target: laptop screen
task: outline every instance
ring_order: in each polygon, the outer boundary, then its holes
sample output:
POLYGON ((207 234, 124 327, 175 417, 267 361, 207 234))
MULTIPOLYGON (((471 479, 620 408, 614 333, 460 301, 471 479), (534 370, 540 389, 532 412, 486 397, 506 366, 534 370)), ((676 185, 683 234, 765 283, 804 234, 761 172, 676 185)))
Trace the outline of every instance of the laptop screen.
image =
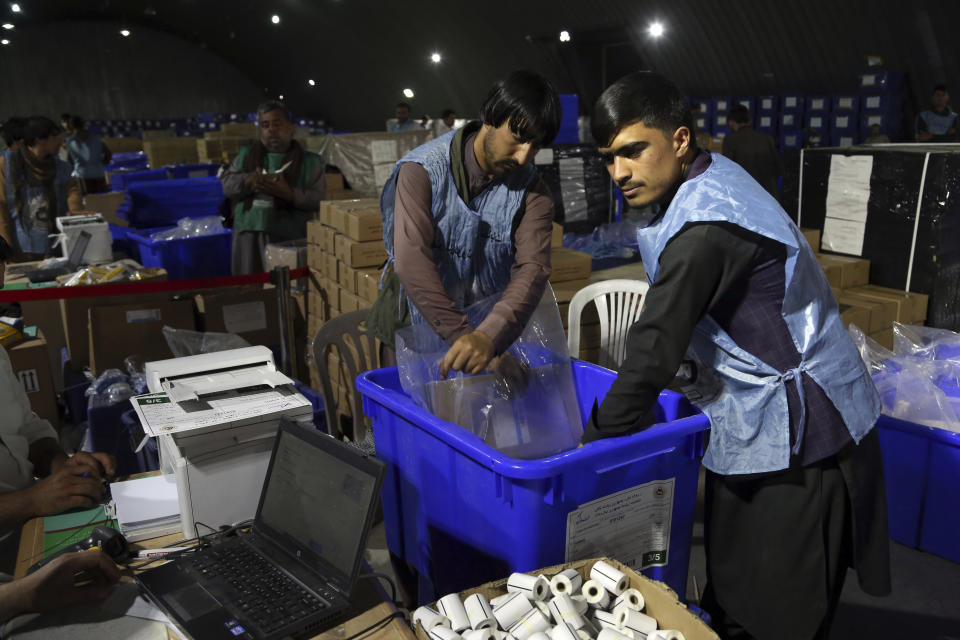
POLYGON ((319 558, 348 577, 352 576, 367 530, 367 521, 379 482, 377 468, 358 451, 320 433, 306 433, 303 438, 284 427, 278 434, 279 439, 262 497, 258 521, 307 553, 312 552, 319 558))

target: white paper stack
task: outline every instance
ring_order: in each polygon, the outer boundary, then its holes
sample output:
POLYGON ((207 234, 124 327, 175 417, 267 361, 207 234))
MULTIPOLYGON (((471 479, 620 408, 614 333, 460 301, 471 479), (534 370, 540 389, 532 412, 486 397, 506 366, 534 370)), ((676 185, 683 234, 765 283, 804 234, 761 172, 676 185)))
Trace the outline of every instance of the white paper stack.
POLYGON ((157 475, 137 479, 111 483, 110 487, 112 496, 116 506, 116 515, 121 533, 131 542, 180 532, 180 511, 175 477, 157 475))

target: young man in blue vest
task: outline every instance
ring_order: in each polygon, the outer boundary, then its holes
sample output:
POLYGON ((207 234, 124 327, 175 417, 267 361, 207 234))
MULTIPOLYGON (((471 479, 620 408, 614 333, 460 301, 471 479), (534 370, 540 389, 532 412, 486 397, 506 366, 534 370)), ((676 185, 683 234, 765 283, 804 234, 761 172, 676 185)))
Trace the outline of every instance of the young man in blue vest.
POLYGON ((791 640, 827 638, 848 566, 855 566, 864 590, 879 595, 890 591, 885 495, 878 440, 873 426, 880 412, 880 399, 858 352, 842 324, 831 290, 803 236, 770 194, 736 163, 696 147, 694 128, 685 97, 669 80, 650 72, 638 72, 624 77, 601 94, 594 113, 593 132, 610 174, 632 207, 653 205, 658 213, 648 226, 638 231, 638 241, 650 287, 641 317, 628 333, 626 358, 604 402, 591 413, 583 442, 628 434, 649 426, 658 394, 677 375, 686 395, 711 418, 710 442, 702 463, 706 468, 705 529, 708 583, 703 602, 722 637, 791 640))
POLYGON ((531 71, 518 71, 493 87, 481 109, 482 118, 413 150, 398 162, 380 197, 386 247, 390 260, 382 290, 367 325, 383 341, 392 346, 395 330, 409 322, 427 324, 452 346, 440 365, 444 376, 451 370, 479 373, 518 338, 541 298, 550 274, 550 241, 554 206, 547 187, 537 175, 532 162, 540 146, 551 143, 559 128, 561 113, 558 96, 547 79, 531 71), (463 311, 470 304, 496 294, 503 294, 488 316, 476 327, 469 324, 463 311))
POLYGON ((958 142, 958 115, 949 107, 949 95, 946 85, 941 84, 934 87, 932 98, 932 109, 922 111, 916 118, 916 141, 921 142, 958 142))

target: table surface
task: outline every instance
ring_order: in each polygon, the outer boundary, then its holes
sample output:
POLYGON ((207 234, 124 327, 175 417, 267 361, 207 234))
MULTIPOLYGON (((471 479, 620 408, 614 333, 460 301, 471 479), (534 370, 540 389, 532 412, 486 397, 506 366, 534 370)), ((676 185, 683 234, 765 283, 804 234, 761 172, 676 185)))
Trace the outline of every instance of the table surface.
MULTIPOLYGON (((376 623, 397 610, 393 603, 382 599, 381 592, 374 588, 368 580, 360 580, 354 590, 353 603, 348 611, 349 619, 315 636, 313 640, 331 640, 345 638, 357 633, 376 623)), ((22 530, 14 576, 18 578, 23 577, 30 566, 41 559, 43 548, 43 518, 34 518, 25 523, 22 530)), ((377 631, 363 635, 363 640, 413 640, 416 636, 402 617, 397 617, 377 631)), ((173 544, 183 540, 182 534, 178 533, 131 543, 132 549, 151 549, 173 544)), ((132 571, 123 568, 124 580, 133 580, 132 571)), ((169 640, 178 640, 176 636, 167 631, 169 640)))

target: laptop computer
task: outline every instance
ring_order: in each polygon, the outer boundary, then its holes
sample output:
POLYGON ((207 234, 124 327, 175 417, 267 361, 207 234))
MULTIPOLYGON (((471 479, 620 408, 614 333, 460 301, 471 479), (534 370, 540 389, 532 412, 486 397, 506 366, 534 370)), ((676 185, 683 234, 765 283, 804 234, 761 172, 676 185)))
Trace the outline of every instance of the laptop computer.
POLYGON ((70 251, 66 263, 55 266, 28 271, 26 274, 31 283, 40 283, 54 280, 59 276, 70 274, 78 270, 82 263, 83 257, 92 236, 87 230, 81 230, 77 237, 75 242, 70 251))
POLYGON ((384 477, 385 465, 379 460, 325 434, 283 419, 278 431, 251 533, 221 539, 209 547, 138 574, 137 580, 150 599, 167 614, 177 626, 192 638, 217 639, 273 640, 292 635, 309 635, 348 606, 384 477))

